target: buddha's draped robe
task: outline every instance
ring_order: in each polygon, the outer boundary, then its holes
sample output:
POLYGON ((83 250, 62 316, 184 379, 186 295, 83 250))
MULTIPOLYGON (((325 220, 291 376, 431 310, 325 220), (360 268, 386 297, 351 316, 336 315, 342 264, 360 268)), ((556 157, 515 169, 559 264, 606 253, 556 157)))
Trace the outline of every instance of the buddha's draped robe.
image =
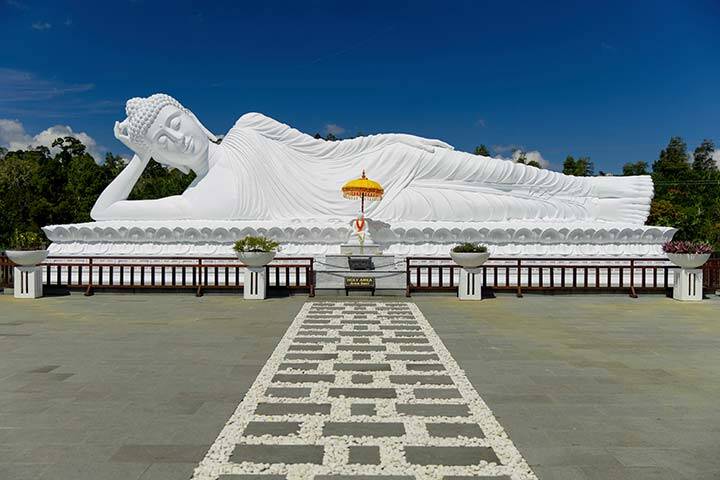
MULTIPOLYGON (((318 219, 355 217, 359 210, 359 202, 342 198, 341 188, 344 183, 361 175, 362 171, 386 189, 381 202, 366 202, 366 216, 379 221, 435 221, 480 222, 516 220, 569 222, 576 221, 603 221, 627 224, 643 224, 647 216, 653 189, 650 177, 575 177, 511 162, 457 151, 440 141, 399 134, 374 135, 339 141, 326 141, 311 137, 261 114, 251 113, 240 118, 221 142, 219 156, 208 175, 222 175, 226 191, 214 191, 223 207, 200 217, 246 220, 318 219)), ((185 193, 190 197, 202 193, 202 179, 194 189, 185 193)))

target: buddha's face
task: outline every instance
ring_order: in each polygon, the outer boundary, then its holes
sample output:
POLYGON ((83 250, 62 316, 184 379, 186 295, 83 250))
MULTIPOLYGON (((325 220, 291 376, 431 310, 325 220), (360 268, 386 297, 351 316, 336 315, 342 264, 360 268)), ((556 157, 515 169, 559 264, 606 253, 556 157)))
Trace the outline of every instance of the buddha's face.
POLYGON ((160 163, 186 171, 197 166, 198 162, 206 158, 209 146, 209 139, 195 119, 184 111, 174 106, 169 105, 162 108, 154 121, 145 134, 145 140, 150 147, 153 158, 160 163))

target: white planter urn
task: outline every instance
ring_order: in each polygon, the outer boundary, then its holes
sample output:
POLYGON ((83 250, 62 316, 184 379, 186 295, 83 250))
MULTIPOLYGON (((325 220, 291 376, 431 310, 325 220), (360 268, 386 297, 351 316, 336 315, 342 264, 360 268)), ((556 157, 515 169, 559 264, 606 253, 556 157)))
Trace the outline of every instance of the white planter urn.
POLYGON ((277 252, 237 252, 237 256, 242 263, 248 267, 255 268, 263 267, 270 263, 275 257, 277 252))
POLYGON ((480 266, 486 262, 490 256, 490 252, 478 253, 480 252, 462 252, 464 253, 450 251, 450 255, 453 261, 463 268, 476 268, 480 266))
POLYGON ((41 250, 7 250, 5 253, 10 260, 17 265, 26 267, 39 265, 41 263, 46 259, 49 253, 47 249, 41 250))
POLYGON ((702 254, 674 253, 666 253, 668 259, 674 264, 685 269, 693 269, 698 268, 705 264, 711 255, 710 253, 702 254))
POLYGON ((673 298, 682 301, 701 301, 703 297, 703 271, 700 267, 709 259, 710 254, 691 254, 667 253, 668 259, 674 264, 681 268, 674 272, 673 298))
POLYGON ((266 298, 267 294, 267 274, 265 266, 271 262, 276 257, 276 252, 237 252, 238 258, 243 264, 247 266, 247 271, 244 278, 243 297, 247 300, 261 300, 266 298))
POLYGON ((490 252, 452 252, 451 250, 450 255, 454 262, 461 267, 458 288, 458 298, 461 300, 482 300, 482 295, 483 280, 479 267, 487 261, 490 256, 490 252))
POLYGON ((16 264, 13 274, 14 280, 14 298, 33 299, 43 297, 43 288, 42 269, 38 265, 46 259, 49 253, 47 249, 42 250, 7 250, 5 253, 9 260, 16 264))

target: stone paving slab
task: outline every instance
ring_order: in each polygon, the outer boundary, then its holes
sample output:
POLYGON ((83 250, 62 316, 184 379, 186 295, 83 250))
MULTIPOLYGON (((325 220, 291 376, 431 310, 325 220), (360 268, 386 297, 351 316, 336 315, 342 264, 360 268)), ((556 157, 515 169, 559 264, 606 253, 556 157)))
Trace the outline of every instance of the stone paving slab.
POLYGON ((516 480, 533 480, 537 478, 418 309, 413 304, 376 302, 322 302, 305 304, 253 385, 195 471, 193 480, 215 480, 221 475, 284 475, 289 480, 411 478, 417 480, 438 480, 443 477, 464 475, 474 478, 512 478, 516 480), (294 385, 310 389, 309 395, 298 400, 276 396, 294 385), (317 316, 319 311, 330 314, 324 329, 314 336, 307 333, 317 316), (413 326, 392 324, 398 319, 415 321, 413 326))
MULTIPOLYGON (((7 335, 0 337, 0 480, 186 480, 191 477, 203 445, 212 444, 306 300, 302 296, 245 303, 235 295, 140 294, 132 295, 99 294, 88 298, 78 295, 45 298, 30 302, 0 295, 0 332, 7 335), (114 456, 123 446, 188 446, 164 457, 123 450, 130 457, 114 456)), ((521 300, 507 296, 471 304, 448 298, 418 296, 413 299, 507 431, 537 476, 542 480, 643 479, 709 480, 718 478, 720 433, 717 427, 720 416, 720 323, 716 321, 720 300, 686 304, 656 296, 527 296, 521 300)), ((390 400, 347 399, 346 421, 384 421, 390 400), (359 417, 358 405, 374 407, 369 416, 359 417)), ((316 361, 323 367, 309 373, 337 373, 343 383, 352 375, 327 368, 337 362, 378 362, 387 352, 350 353, 316 361)), ((401 320, 397 309, 380 305, 375 316, 381 324, 417 324, 412 314, 401 320)), ((273 415, 261 420, 304 423, 303 433, 314 432, 311 423, 325 416, 294 414, 287 419, 273 415)), ((428 392, 458 390, 452 387, 409 387, 401 395, 423 401, 428 392)), ((336 315, 334 306, 321 324, 329 337, 346 314, 336 315)), ((298 401, 310 403, 316 388, 298 383, 298 401)), ((401 360, 405 367, 393 374, 413 373, 409 365, 439 361, 401 360)), ((388 372, 369 372, 382 387, 388 372)), ((290 384, 269 388, 290 391, 290 384)), ((437 400, 458 404, 458 397, 437 400)), ((279 438, 299 441, 299 434, 279 438)), ((391 352, 422 353, 393 348, 391 352)), ((266 401, 277 400, 268 390, 266 401)))

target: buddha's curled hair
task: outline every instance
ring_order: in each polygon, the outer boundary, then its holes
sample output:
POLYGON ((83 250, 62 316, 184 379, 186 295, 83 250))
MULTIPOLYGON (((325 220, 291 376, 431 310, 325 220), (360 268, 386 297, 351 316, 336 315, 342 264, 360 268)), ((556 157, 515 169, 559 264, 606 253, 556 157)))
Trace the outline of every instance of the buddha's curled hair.
POLYGON ((145 146, 147 142, 144 137, 147 131, 157 117, 160 111, 166 106, 173 106, 181 110, 191 116, 198 124, 211 141, 216 142, 217 138, 206 128, 202 124, 192 112, 186 108, 178 101, 169 95, 161 93, 157 93, 145 98, 139 97, 130 98, 126 103, 126 111, 127 119, 126 124, 128 136, 131 142, 140 146, 145 146))

